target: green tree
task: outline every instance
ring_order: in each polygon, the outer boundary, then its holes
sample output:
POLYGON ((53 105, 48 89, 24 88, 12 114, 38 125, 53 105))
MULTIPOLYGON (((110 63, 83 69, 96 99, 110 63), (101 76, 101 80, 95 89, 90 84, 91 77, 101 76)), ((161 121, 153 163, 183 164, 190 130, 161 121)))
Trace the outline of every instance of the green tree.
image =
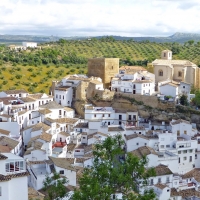
POLYGON ((198 90, 196 90, 195 93, 195 97, 192 101, 196 106, 200 107, 200 91, 198 90))
POLYGON ((188 101, 187 97, 188 99, 187 95, 183 94, 180 98, 179 101, 180 99, 180 104, 186 106, 190 105, 189 104, 188 101))
POLYGON ((124 142, 121 135, 118 135, 114 137, 109 137, 102 142, 95 145, 93 150, 94 160, 93 166, 89 168, 85 168, 82 176, 79 180, 80 189, 75 190, 72 200, 86 200, 90 199, 97 200, 110 200, 111 194, 122 193, 123 199, 130 200, 137 200, 146 199, 151 200, 155 198, 155 193, 151 190, 146 190, 143 195, 138 194, 138 187, 141 183, 145 186, 148 182, 148 178, 155 175, 154 169, 146 169, 145 167, 148 162, 146 157, 140 158, 133 156, 130 152, 125 155, 124 148, 124 142))
POLYGON ((66 189, 65 184, 68 182, 66 178, 61 178, 59 174, 55 172, 54 173, 52 177, 51 177, 47 175, 43 183, 44 187, 44 191, 46 191, 45 200, 55 200, 62 197, 66 196, 66 189))

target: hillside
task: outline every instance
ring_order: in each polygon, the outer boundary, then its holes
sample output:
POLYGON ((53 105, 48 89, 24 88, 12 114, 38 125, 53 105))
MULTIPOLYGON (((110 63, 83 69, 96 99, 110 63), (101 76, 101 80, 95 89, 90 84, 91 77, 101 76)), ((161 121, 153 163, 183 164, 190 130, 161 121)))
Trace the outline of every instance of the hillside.
MULTIPOLYGON (((55 42, 62 38, 66 40, 85 40, 89 38, 93 38, 100 39, 108 36, 84 37, 79 36, 69 37, 52 36, 32 35, 0 35, 0 44, 6 44, 8 45, 13 43, 16 44, 20 44, 24 41, 31 41, 40 43, 49 42, 55 42)), ((174 34, 166 37, 133 37, 119 36, 113 35, 112 37, 116 40, 133 40, 139 42, 143 41, 147 41, 161 43, 172 42, 170 43, 176 42, 184 44, 186 42, 190 40, 194 40, 196 42, 200 41, 200 34, 194 33, 184 33, 178 32, 174 34)))
POLYGON ((30 49, 26 51, 17 52, 10 50, 5 46, 0 46, 0 90, 23 88, 28 90, 31 92, 48 92, 48 90, 52 80, 58 79, 58 80, 68 74, 81 73, 87 73, 87 59, 95 57, 120 57, 120 66, 125 65, 138 65, 145 66, 156 58, 160 58, 161 51, 165 49, 172 49, 175 54, 173 56, 174 59, 187 59, 199 65, 200 65, 200 45, 199 44, 188 43, 184 45, 174 43, 170 43, 140 42, 130 41, 132 40, 124 41, 116 41, 111 37, 107 37, 102 39, 80 40, 59 40, 59 42, 54 42, 42 44, 42 49, 30 49))

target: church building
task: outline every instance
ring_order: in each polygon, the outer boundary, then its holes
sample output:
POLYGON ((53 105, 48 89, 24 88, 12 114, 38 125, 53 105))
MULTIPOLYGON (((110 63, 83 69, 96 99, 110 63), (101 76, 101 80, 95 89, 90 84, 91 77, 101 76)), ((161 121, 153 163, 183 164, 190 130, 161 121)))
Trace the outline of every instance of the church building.
POLYGON ((185 82, 195 86, 195 87, 200 88, 199 77, 200 79, 200 71, 197 65, 187 60, 173 60, 172 57, 172 51, 168 50, 164 50, 161 54, 161 59, 157 59, 152 62, 154 68, 155 80, 156 85, 158 85, 158 83, 164 81, 168 81, 185 82))

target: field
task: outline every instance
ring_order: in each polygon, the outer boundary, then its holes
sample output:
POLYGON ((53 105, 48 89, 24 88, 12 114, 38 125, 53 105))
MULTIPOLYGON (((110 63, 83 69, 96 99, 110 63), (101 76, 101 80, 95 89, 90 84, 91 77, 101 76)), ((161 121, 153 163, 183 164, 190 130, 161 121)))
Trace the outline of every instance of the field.
POLYGON ((176 43, 158 43, 146 41, 145 42, 123 41, 116 41, 111 38, 107 38, 98 40, 96 39, 91 40, 69 41, 61 40, 55 43, 42 44, 42 49, 31 49, 24 51, 17 52, 13 50, 9 50, 7 46, 0 46, 0 90, 16 89, 23 88, 32 93, 37 92, 44 92, 48 93, 52 80, 59 80, 68 74, 74 74, 87 73, 87 59, 95 57, 116 57, 120 58, 120 66, 125 65, 140 65, 145 67, 155 59, 160 57, 162 49, 170 49, 174 52, 173 59, 186 59, 195 63, 200 66, 200 44, 192 44, 186 43, 183 45, 176 43))

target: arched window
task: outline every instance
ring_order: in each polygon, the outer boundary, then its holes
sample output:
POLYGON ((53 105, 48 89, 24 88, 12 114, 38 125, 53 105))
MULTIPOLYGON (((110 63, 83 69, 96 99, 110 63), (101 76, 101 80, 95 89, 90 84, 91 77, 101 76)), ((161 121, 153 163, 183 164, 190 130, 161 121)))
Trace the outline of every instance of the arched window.
POLYGON ((180 71, 178 71, 178 77, 182 77, 182 72, 180 71))
POLYGON ((163 76, 163 70, 159 70, 158 74, 160 75, 158 76, 163 76))

